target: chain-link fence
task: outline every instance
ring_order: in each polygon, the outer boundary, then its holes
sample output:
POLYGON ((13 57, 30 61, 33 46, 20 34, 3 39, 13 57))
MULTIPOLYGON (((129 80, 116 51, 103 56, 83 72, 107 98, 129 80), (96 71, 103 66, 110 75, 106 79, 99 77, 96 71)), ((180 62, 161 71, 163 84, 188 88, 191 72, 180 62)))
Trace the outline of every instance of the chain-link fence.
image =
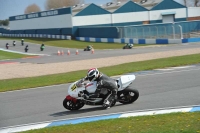
POLYGON ((165 24, 144 25, 136 26, 132 26, 118 27, 119 34, 119 38, 125 38, 148 39, 155 39, 155 38, 159 39, 165 38, 172 39, 189 38, 196 37, 200 37, 200 21, 195 21, 191 22, 185 22, 165 24))

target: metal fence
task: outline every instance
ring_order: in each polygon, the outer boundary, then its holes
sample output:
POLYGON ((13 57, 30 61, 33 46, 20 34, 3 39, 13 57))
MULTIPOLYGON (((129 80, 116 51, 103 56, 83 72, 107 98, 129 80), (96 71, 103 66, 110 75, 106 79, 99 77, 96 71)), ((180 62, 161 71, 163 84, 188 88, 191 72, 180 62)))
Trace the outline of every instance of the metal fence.
POLYGON ((193 21, 191 22, 184 22, 176 23, 160 24, 148 25, 132 26, 118 27, 119 38, 127 38, 144 39, 156 39, 154 38, 161 39, 165 38, 172 39, 178 39, 187 38, 200 37, 200 21, 193 21))

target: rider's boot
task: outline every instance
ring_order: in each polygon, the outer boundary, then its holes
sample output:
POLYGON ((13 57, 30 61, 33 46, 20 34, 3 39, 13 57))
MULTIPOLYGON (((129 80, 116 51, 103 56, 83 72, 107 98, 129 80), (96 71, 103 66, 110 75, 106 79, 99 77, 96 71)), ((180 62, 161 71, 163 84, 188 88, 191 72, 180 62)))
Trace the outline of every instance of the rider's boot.
POLYGON ((117 92, 115 90, 113 91, 112 92, 109 96, 108 94, 107 98, 104 100, 103 107, 107 109, 111 107, 113 103, 114 104, 116 102, 117 98, 117 92))

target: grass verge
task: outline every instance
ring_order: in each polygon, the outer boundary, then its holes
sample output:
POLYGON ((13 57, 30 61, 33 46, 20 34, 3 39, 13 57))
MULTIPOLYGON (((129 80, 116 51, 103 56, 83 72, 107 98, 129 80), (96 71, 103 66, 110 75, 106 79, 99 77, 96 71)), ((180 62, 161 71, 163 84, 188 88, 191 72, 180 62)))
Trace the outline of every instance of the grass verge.
POLYGON ((29 57, 31 56, 20 54, 9 52, 1 51, 0 49, 0 60, 10 59, 14 59, 21 58, 29 57))
MULTIPOLYGON (((45 45, 60 47, 73 48, 83 49, 87 46, 90 45, 94 45, 92 46, 96 49, 122 49, 122 48, 124 44, 116 43, 104 43, 92 42, 88 42, 72 40, 63 40, 53 39, 37 38, 24 38, 25 43, 26 42, 29 42, 38 44, 42 44, 44 42, 45 45)), ((22 39, 20 38, 12 38, 0 37, 1 40, 16 40, 20 41, 22 39)), ((138 46, 147 46, 147 44, 142 45, 142 44, 139 45, 135 44, 137 45, 133 45, 137 47, 138 46)))
POLYGON ((193 113, 175 113, 160 115, 146 116, 134 117, 115 119, 99 121, 74 125, 69 125, 54 127, 46 128, 37 130, 33 130, 24 132, 25 133, 200 133, 200 112, 195 112, 193 113))
MULTIPOLYGON (((156 69, 161 68, 188 65, 200 63, 200 54, 192 54, 194 55, 190 55, 175 57, 165 58, 152 60, 137 62, 128 63, 114 66, 99 68, 100 71, 110 76, 118 75, 133 72, 156 69)), ((54 85, 59 84, 72 82, 85 76, 86 74, 86 70, 83 70, 79 71, 65 73, 43 76, 26 78, 12 79, 4 80, 0 80, 0 92, 16 90, 28 88, 38 87, 50 85, 54 85)))

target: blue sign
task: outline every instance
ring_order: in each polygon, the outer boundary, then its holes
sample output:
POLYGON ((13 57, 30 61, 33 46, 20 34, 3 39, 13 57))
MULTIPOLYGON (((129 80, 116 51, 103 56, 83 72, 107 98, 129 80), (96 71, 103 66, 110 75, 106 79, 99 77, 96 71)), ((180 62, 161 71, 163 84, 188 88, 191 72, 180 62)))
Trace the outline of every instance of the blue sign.
POLYGON ((72 14, 71 7, 67 8, 64 8, 52 10, 41 12, 34 13, 21 15, 17 16, 13 16, 9 18, 9 21, 21 20, 26 19, 30 19, 34 18, 45 17, 59 15, 68 14, 72 14))

